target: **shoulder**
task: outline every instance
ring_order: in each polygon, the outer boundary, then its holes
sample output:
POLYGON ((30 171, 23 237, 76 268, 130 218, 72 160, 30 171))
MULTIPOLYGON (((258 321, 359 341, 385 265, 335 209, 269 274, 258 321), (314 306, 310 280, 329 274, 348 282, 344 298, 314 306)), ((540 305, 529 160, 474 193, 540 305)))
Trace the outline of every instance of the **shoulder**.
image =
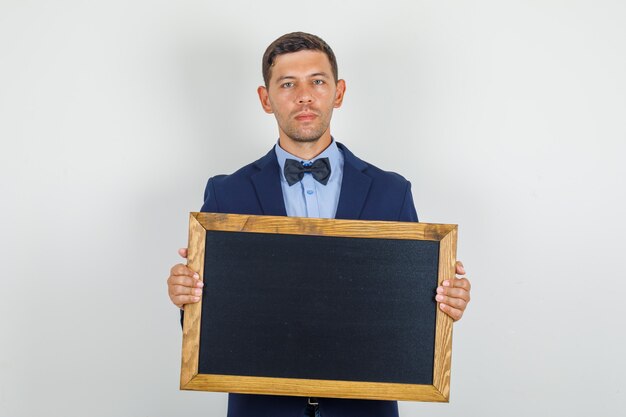
POLYGON ((395 172, 384 170, 370 163, 366 162, 367 166, 363 173, 371 178, 371 187, 370 189, 371 195, 381 202, 391 207, 396 205, 400 207, 404 206, 406 199, 411 198, 411 184, 405 177, 395 172))
POLYGON ((415 221, 418 220, 412 197, 410 182, 398 173, 384 170, 355 156, 343 144, 340 148, 344 155, 344 181, 346 173, 353 172, 350 175, 354 182, 369 183, 367 195, 360 219, 382 220, 415 221))
POLYGON ((338 146, 344 154, 344 164, 350 164, 355 168, 371 178, 373 182, 396 188, 396 187, 405 188, 408 184, 408 180, 396 172, 384 170, 369 162, 362 160, 351 152, 345 145, 338 143, 338 146))
POLYGON ((268 169, 272 163, 276 164, 276 157, 273 149, 258 160, 246 165, 229 175, 217 175, 209 178, 205 188, 204 197, 204 204, 201 211, 258 214, 262 211, 260 207, 254 182, 256 176, 260 173, 272 172, 268 169))
POLYGON ((363 172, 371 177, 376 180, 387 185, 395 187, 401 187, 403 188, 407 186, 408 180, 404 177, 396 172, 384 170, 370 163, 366 162, 367 168, 363 172))
POLYGON ((244 185, 250 183, 250 178, 254 175, 259 172, 267 165, 272 163, 276 163, 276 157, 273 147, 267 154, 257 160, 242 167, 230 174, 222 174, 211 177, 208 182, 207 187, 209 186, 221 188, 224 187, 230 188, 244 185))

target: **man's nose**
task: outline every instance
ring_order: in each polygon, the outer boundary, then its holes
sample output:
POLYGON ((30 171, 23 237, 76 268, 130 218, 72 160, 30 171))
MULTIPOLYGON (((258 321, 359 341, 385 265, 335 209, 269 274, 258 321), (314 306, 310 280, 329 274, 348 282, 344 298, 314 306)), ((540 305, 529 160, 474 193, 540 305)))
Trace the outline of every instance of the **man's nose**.
POLYGON ((305 104, 313 102, 314 98, 308 86, 301 86, 297 91, 297 102, 300 104, 305 104))

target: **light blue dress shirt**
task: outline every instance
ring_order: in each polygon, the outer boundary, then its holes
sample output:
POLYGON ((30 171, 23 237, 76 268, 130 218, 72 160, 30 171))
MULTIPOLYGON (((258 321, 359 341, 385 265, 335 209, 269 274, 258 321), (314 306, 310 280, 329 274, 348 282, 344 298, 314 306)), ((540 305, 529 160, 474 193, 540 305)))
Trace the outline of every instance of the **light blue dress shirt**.
POLYGON ((279 142, 274 147, 280 168, 281 186, 287 215, 299 217, 334 218, 337 210, 343 174, 344 158, 342 153, 333 139, 330 145, 321 153, 312 160, 303 160, 289 153, 280 147, 279 142), (328 182, 324 185, 315 180, 311 173, 305 173, 301 181, 289 186, 284 174, 284 167, 286 159, 293 159, 306 164, 325 157, 329 158, 331 172, 328 182))

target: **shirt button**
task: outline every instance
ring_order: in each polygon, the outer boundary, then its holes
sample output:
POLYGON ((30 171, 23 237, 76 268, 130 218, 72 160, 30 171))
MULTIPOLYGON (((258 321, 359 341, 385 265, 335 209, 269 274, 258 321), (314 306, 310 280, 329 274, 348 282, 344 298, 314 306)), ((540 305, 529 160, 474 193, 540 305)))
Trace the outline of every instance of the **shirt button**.
POLYGON ((308 190, 306 191, 308 195, 311 195, 315 192, 312 190, 308 190))

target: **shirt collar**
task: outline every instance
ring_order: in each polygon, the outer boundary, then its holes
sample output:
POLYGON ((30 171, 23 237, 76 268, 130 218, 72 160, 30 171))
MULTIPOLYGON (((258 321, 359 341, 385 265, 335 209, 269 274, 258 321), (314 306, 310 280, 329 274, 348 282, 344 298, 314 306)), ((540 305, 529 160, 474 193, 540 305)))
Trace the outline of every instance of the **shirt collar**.
POLYGON ((331 144, 322 152, 311 160, 304 160, 286 151, 280 147, 279 140, 275 146, 275 151, 280 169, 280 173, 281 181, 286 183, 286 179, 284 175, 284 168, 286 159, 294 159, 303 163, 313 162, 318 159, 327 157, 329 160, 331 168, 331 174, 329 180, 330 183, 343 168, 343 156, 334 139, 335 138, 331 138, 331 144))

